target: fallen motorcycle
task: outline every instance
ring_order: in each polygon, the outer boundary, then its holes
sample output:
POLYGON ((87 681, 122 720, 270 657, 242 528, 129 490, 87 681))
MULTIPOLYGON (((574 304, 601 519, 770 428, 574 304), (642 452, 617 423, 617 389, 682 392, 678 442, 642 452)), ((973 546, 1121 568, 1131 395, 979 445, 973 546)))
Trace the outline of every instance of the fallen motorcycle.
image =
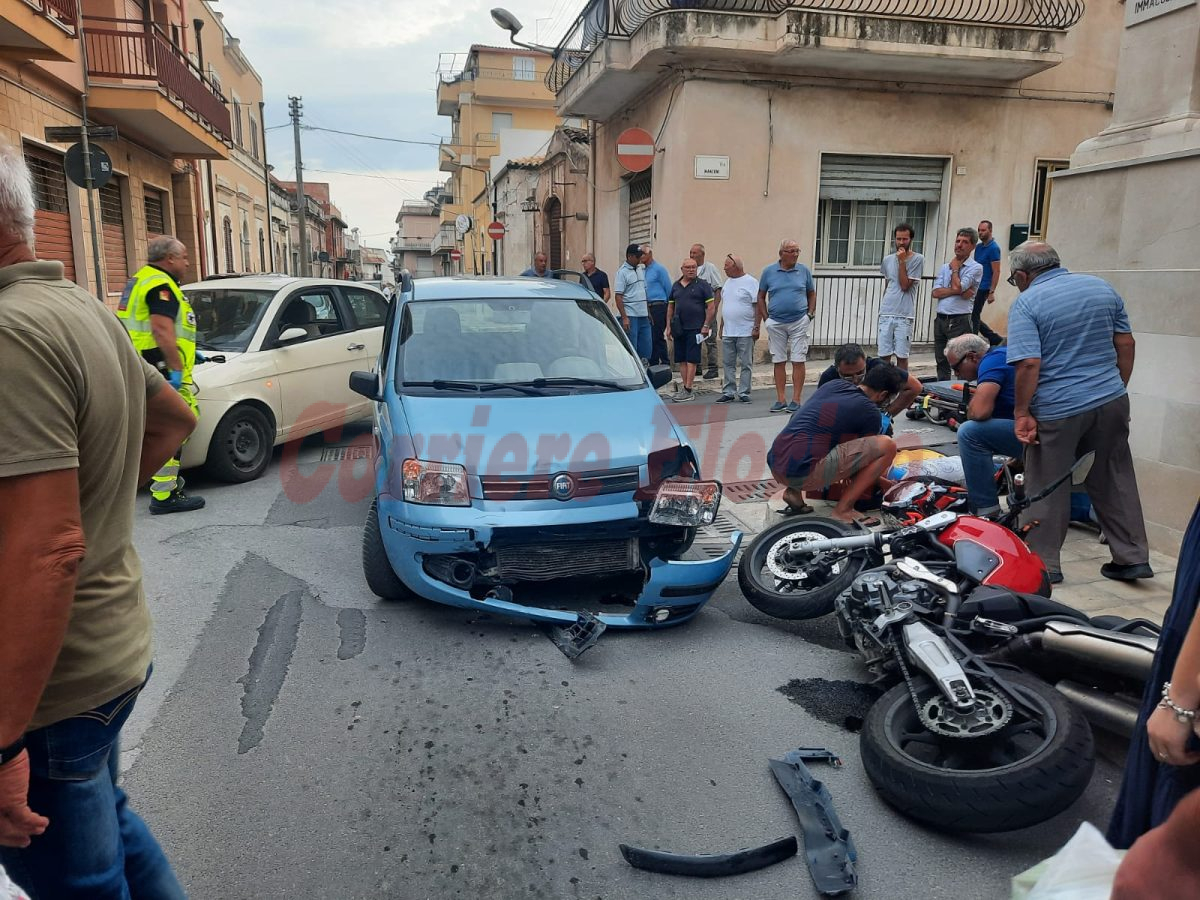
POLYGON ((739 583, 749 602, 767 614, 788 619, 816 617, 834 611, 844 641, 859 652, 878 685, 889 687, 867 712, 860 737, 864 767, 879 793, 901 812, 932 827, 969 832, 1007 831, 1039 823, 1068 808, 1085 790, 1095 765, 1092 731, 1074 698, 1125 724, 1132 706, 1119 698, 1137 698, 1153 657, 1156 629, 1151 623, 1107 617, 1095 620, 1052 599, 1045 566, 1013 530, 1000 523, 944 510, 907 526, 873 533, 833 519, 789 520, 764 531, 746 551, 739 567, 739 583), (1023 670, 1031 668, 1062 684, 1059 689, 1023 670))

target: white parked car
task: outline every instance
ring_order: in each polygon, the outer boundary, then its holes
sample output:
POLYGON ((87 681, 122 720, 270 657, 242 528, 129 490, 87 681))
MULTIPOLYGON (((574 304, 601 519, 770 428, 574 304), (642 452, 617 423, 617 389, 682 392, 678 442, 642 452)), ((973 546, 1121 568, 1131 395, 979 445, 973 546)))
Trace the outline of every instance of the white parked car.
POLYGON ((362 283, 324 279, 304 279, 280 274, 214 279, 181 287, 196 314, 199 352, 206 356, 224 356, 225 363, 206 362, 196 366, 194 375, 201 421, 185 446, 181 461, 184 468, 205 465, 212 475, 228 482, 247 482, 260 476, 271 460, 273 446, 371 416, 371 402, 349 390, 349 373, 372 368, 379 353, 389 303, 381 292, 362 283))

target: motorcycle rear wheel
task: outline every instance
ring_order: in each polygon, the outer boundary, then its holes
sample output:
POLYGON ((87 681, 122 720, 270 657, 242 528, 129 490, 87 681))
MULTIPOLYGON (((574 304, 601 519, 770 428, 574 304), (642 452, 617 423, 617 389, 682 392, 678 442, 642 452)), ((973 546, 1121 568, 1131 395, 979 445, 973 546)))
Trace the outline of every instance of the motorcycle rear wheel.
MULTIPOLYGON (((860 736, 864 769, 882 798, 905 815, 938 830, 981 833, 1011 831, 1043 822, 1071 806, 1090 783, 1095 761, 1093 737, 1089 724, 1061 693, 1041 680, 1023 673, 1002 672, 1002 678, 1041 714, 1036 722, 1024 717, 1018 707, 1011 722, 995 736, 973 739, 937 737, 922 727, 906 683, 901 683, 884 694, 868 711, 860 736)), ((922 675, 914 680, 922 700, 937 691, 933 683, 922 675)))
MULTIPOLYGON (((773 553, 777 556, 788 540, 831 538, 860 533, 857 528, 831 519, 803 517, 779 523, 763 531, 743 553, 738 566, 738 583, 745 597, 756 608, 772 617, 791 620, 820 617, 833 611, 835 598, 849 586, 866 565, 865 556, 860 553, 844 556, 833 563, 830 571, 820 576, 792 581, 777 578, 767 565, 773 553)), ((786 566, 801 574, 805 566, 790 561, 786 566)))

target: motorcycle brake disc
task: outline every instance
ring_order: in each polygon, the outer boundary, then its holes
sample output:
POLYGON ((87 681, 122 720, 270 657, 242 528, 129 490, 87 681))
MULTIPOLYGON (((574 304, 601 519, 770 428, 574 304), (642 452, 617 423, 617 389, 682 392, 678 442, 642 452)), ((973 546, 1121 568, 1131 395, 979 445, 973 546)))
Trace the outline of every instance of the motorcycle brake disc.
POLYGON ((923 724, 929 731, 943 737, 967 739, 976 739, 995 733, 1008 724, 1012 717, 1013 709, 1012 703, 1003 695, 987 689, 976 689, 976 706, 969 712, 964 713, 957 710, 940 694, 928 698, 919 705, 918 711, 923 724))
MULTIPOLYGON (((768 551, 766 559, 767 566, 773 577, 780 581, 795 582, 807 580, 808 574, 805 567, 795 567, 787 564, 780 558, 787 554, 793 545, 812 540, 822 540, 828 536, 814 532, 794 532, 780 539, 773 544, 768 551)), ((839 564, 835 563, 832 568, 833 575, 839 572, 839 564)), ((820 554, 816 555, 814 559, 819 558, 820 554)))

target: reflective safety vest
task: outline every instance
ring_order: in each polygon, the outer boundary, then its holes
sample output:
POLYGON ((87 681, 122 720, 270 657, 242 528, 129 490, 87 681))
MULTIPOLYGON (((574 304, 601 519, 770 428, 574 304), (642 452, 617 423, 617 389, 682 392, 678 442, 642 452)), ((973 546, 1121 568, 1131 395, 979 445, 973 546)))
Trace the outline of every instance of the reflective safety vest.
POLYGON ((148 294, 164 286, 168 287, 179 304, 179 313, 175 319, 176 343, 183 362, 182 376, 185 383, 190 383, 195 360, 197 332, 194 311, 171 276, 158 268, 147 265, 138 271, 125 285, 116 314, 130 335, 134 346, 140 353, 157 348, 152 332, 148 302, 148 294))

